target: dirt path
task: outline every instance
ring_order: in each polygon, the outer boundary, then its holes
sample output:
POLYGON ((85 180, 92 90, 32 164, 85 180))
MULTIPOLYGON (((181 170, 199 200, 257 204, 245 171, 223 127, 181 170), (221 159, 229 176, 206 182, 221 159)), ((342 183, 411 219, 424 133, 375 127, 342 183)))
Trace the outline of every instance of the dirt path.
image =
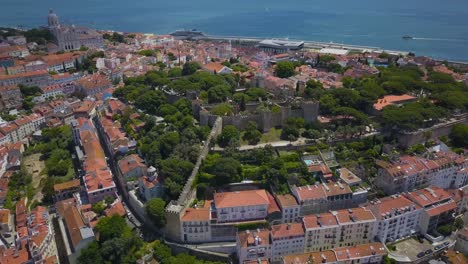
POLYGON ((38 154, 34 154, 27 156, 24 157, 23 161, 26 169, 29 174, 32 175, 32 185, 34 189, 36 192, 33 198, 31 199, 30 203, 31 205, 34 201, 38 201, 38 202, 42 201, 43 196, 42 191, 37 189, 40 188, 41 181, 47 177, 46 173, 42 174, 41 173, 45 167, 45 162, 40 160, 41 153, 36 153, 38 154))

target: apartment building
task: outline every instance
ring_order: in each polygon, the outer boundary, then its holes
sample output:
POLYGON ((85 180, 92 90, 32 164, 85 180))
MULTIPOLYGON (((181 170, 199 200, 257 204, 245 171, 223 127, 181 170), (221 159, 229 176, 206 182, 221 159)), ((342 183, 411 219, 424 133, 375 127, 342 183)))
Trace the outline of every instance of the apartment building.
POLYGON ((251 261, 263 258, 271 259, 272 253, 272 243, 270 237, 270 231, 264 229, 262 230, 248 231, 239 232, 236 239, 237 251, 239 263, 244 263, 244 261, 251 261))
POLYGON ((441 152, 434 153, 432 158, 428 159, 414 156, 401 156, 398 161, 392 162, 376 161, 379 168, 377 176, 376 183, 388 195, 409 191, 416 189, 424 188, 431 185, 445 189, 462 187, 468 183, 468 162, 464 157, 451 152, 441 152))
POLYGON ((304 240, 305 240, 303 223, 287 223, 285 224, 273 225, 271 228, 271 251, 272 249, 271 260, 274 261, 280 261, 282 256, 293 254, 302 253, 304 250, 304 240))
POLYGON ((436 230, 439 225, 452 222, 457 209, 457 205, 450 193, 436 186, 432 186, 418 190, 405 194, 406 197, 422 208, 421 218, 419 222, 419 227, 422 234, 430 233, 431 231, 436 230))
POLYGON ((383 244, 381 243, 368 243, 370 244, 365 244, 347 247, 342 247, 324 251, 283 256, 281 264, 297 264, 320 263, 331 264, 364 263, 375 264, 382 263, 384 256, 388 254, 383 244))
POLYGON ((268 214, 268 209, 270 205, 270 201, 266 191, 264 190, 249 190, 247 191, 223 192, 214 194, 214 210, 217 214, 218 223, 233 222, 237 222, 251 220, 258 220, 265 219, 268 214))
POLYGON ((373 201, 371 201, 368 207, 373 213, 377 220, 377 224, 375 232, 376 238, 383 243, 385 243, 400 239, 414 234, 419 232, 419 224, 423 208, 402 195, 392 195, 391 197, 387 197, 373 201))
POLYGON ((293 195, 289 194, 284 194, 286 195, 276 195, 276 200, 281 211, 282 217, 282 223, 290 223, 298 221, 300 218, 300 206, 293 195))
POLYGON ((370 210, 366 208, 353 208, 326 213, 306 216, 303 219, 305 230, 305 252, 310 252, 326 250, 337 247, 349 246, 366 243, 372 241, 376 223, 376 219, 370 210))
POLYGON ((291 190, 300 205, 300 216, 324 212, 331 210, 336 210, 353 207, 356 207, 367 202, 367 190, 362 188, 358 188, 353 192, 348 184, 339 182, 330 182, 326 183, 296 187, 291 190))

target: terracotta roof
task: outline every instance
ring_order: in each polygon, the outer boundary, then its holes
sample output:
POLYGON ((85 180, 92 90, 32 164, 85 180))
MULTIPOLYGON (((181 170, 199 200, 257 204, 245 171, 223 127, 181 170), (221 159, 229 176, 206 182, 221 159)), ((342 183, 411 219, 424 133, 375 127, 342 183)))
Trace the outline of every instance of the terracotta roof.
POLYGON ((66 226, 68 230, 69 235, 74 248, 78 245, 79 242, 83 239, 81 233, 80 229, 86 226, 77 208, 73 206, 69 206, 65 211, 64 214, 64 218, 66 226))
POLYGON ((49 233, 49 229, 47 225, 42 225, 36 228, 35 228, 30 237, 30 239, 36 246, 40 247, 48 235, 49 233))
POLYGON ((325 192, 321 186, 321 185, 316 184, 316 185, 296 187, 295 190, 297 192, 299 201, 309 200, 326 199, 326 195, 325 192))
POLYGON ((375 218, 371 211, 365 208, 360 207, 358 208, 347 209, 336 211, 336 217, 339 223, 340 224, 349 223, 371 221, 375 220, 375 218))
POLYGON ((82 55, 76 52, 72 53, 54 54, 53 54, 41 57, 43 58, 41 59, 49 65, 47 66, 51 66, 64 63, 73 62, 82 55))
POLYGON ((208 208, 188 208, 185 212, 184 216, 182 217, 181 221, 185 222, 196 221, 209 221, 210 219, 210 209, 208 208))
POLYGON ((305 228, 308 229, 318 228, 326 226, 338 226, 338 223, 336 218, 333 214, 329 213, 322 213, 324 214, 311 215, 307 215, 303 217, 303 220, 305 228))
POLYGON ((400 103, 417 99, 417 97, 405 94, 406 95, 389 95, 385 96, 382 98, 377 100, 377 102, 373 104, 374 109, 381 111, 384 107, 397 103, 400 103))
POLYGON ((269 203, 268 210, 268 214, 271 214, 275 212, 281 212, 281 211, 273 196, 268 192, 267 191, 267 195, 269 203))
POLYGON ((49 256, 47 259, 46 257, 45 264, 57 264, 59 263, 58 260, 57 256, 53 255, 55 256, 49 256))
POLYGON ((225 66, 220 63, 216 62, 211 62, 202 66, 206 70, 216 73, 220 72, 225 66))
POLYGON ((271 235, 273 239, 282 237, 297 236, 304 236, 305 231, 302 223, 292 223, 290 224, 285 224, 273 225, 271 228, 271 235))
POLYGON ((463 254, 453 250, 448 250, 447 253, 445 253, 444 257, 448 259, 449 263, 454 264, 464 264, 468 263, 465 256, 463 254))
POLYGON ((409 199, 413 201, 419 205, 423 207, 426 207, 436 203, 438 203, 451 198, 452 196, 446 191, 441 188, 434 186, 414 191, 406 194, 409 199))
POLYGON ((305 253, 297 254, 293 255, 283 256, 283 263, 286 264, 304 264, 309 262, 312 261, 312 263, 336 263, 337 259, 335 254, 332 250, 329 250, 325 251, 317 252, 305 253))
POLYGON ((115 187, 115 184, 113 180, 111 171, 107 168, 102 168, 104 169, 97 169, 93 171, 87 171, 87 173, 84 178, 86 188, 88 193, 96 191, 103 189, 111 188, 115 187))
POLYGON ((421 209, 421 207, 408 199, 404 196, 402 195, 398 195, 400 196, 386 197, 381 199, 376 203, 369 206, 373 208, 377 218, 381 218, 383 213, 384 214, 390 213, 394 210, 399 210, 403 211, 407 208, 409 208, 413 205, 415 209, 421 209))
POLYGON ((278 195, 276 196, 278 201, 279 206, 282 208, 293 206, 297 206, 298 204, 294 196, 290 194, 286 194, 284 195, 278 195))
POLYGON ((5 224, 9 223, 10 211, 9 209, 0 209, 0 224, 5 224))
POLYGON ((265 229, 262 230, 258 231, 259 230, 253 231, 246 231, 238 232, 237 236, 238 238, 239 243, 241 247, 246 248, 253 245, 257 239, 260 245, 269 245, 271 244, 270 239, 270 231, 265 229))
POLYGON ((105 210, 104 213, 107 216, 111 216, 116 214, 122 217, 126 215, 126 210, 125 210, 123 205, 121 201, 116 200, 111 206, 111 207, 105 210))
POLYGON ((76 179, 62 183, 56 184, 55 183, 54 188, 53 186, 55 192, 77 188, 79 188, 80 184, 80 180, 76 179))
POLYGON ((36 76, 43 75, 48 75, 48 72, 45 70, 39 70, 37 71, 25 72, 16 74, 8 75, 0 75, 0 80, 4 80, 20 78, 36 76))
POLYGON ((107 77, 100 74, 94 74, 89 76, 85 76, 81 78, 76 81, 77 84, 84 89, 89 90, 91 90, 97 88, 108 87, 112 85, 110 81, 107 77))
POLYGON ((426 211, 430 217, 434 216, 439 215, 446 212, 449 212, 457 208, 457 204, 453 201, 437 206, 431 208, 426 210, 426 211))
POLYGON ((23 248, 19 250, 15 248, 10 248, 3 251, 0 255, 0 263, 13 264, 20 264, 27 263, 29 259, 30 261, 30 256, 28 251, 24 246, 23 248))
MULTIPOLYGON (((126 174, 134 169, 139 167, 143 167, 143 169, 146 169, 146 165, 144 164, 144 160, 140 158, 137 154, 131 154, 118 161, 119 168, 122 173, 126 174)), ((144 175, 147 171, 143 171, 144 175)))
POLYGON ((249 190, 247 191, 226 192, 218 193, 214 193, 214 199, 216 208, 224 208, 244 206, 267 205, 269 205, 269 199, 267 194, 265 190, 249 190))
POLYGON ((382 256, 386 255, 387 253, 383 244, 378 242, 376 243, 366 244, 349 247, 338 248, 333 250, 335 253, 338 261, 343 261, 363 258, 377 255, 382 256))

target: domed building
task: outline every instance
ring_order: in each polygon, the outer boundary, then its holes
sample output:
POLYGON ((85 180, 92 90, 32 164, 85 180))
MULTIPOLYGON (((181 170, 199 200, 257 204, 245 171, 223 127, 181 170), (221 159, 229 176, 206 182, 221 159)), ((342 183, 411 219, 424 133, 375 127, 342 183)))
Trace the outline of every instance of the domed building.
POLYGON ((61 25, 59 21, 59 17, 55 14, 53 10, 49 10, 48 19, 48 27, 51 32, 54 36, 57 45, 59 50, 63 50, 67 51, 81 49, 79 48, 83 46, 91 48, 99 48, 103 47, 104 43, 102 35, 96 31, 96 30, 84 27, 77 27, 73 25, 61 25))

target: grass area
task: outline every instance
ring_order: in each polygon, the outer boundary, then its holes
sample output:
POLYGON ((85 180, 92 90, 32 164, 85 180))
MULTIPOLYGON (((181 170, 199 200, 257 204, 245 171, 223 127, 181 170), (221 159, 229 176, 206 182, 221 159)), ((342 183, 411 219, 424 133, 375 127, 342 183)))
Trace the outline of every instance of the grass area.
MULTIPOLYGON (((268 132, 263 134, 258 144, 267 143, 271 142, 280 141, 281 131, 283 130, 279 129, 273 128, 268 132)), ((246 131, 242 131, 240 137, 241 141, 240 142, 241 146, 248 145, 249 145, 248 142, 242 139, 245 132, 246 131)))
POLYGON ((282 129, 280 129, 272 128, 270 131, 262 135, 262 137, 260 141, 260 143, 266 143, 270 142, 279 141, 281 135, 282 129))
POLYGON ((42 179, 47 177, 47 175, 44 170, 45 169, 45 165, 44 161, 40 160, 41 155, 40 153, 36 153, 34 154, 25 156, 23 160, 26 170, 28 174, 32 175, 32 186, 36 189, 38 188, 42 179))

